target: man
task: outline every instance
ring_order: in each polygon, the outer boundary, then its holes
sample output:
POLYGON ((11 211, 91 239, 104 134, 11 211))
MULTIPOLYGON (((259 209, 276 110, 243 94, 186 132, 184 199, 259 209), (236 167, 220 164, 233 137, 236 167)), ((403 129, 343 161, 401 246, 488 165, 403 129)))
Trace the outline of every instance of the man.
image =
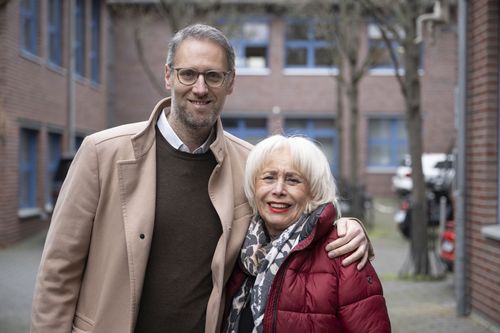
MULTIPOLYGON (((246 158, 251 145, 223 131, 220 116, 227 95, 231 94, 234 84, 234 52, 227 40, 217 29, 203 25, 193 25, 178 32, 170 43, 165 73, 166 87, 173 97, 159 101, 148 121, 126 125, 96 133, 85 139, 73 162, 56 204, 39 271, 33 303, 32 332, 203 332, 219 332, 223 308, 224 286, 233 268, 252 213, 243 192, 242 180, 246 158)), ((350 221, 347 225, 348 234, 335 248, 354 238, 350 243, 336 250, 337 255, 360 247, 348 261, 355 261, 362 257, 361 266, 366 262, 367 242, 358 223, 350 221)))

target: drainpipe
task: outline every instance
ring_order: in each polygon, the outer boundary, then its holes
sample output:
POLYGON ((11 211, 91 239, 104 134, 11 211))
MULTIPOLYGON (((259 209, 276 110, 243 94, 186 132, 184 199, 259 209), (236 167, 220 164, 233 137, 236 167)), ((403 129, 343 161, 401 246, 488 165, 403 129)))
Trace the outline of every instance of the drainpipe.
POLYGON ((456 98, 457 110, 457 125, 456 162, 455 221, 455 231, 456 235, 455 244, 455 296, 457 301, 456 308, 456 312, 458 316, 465 316, 469 314, 469 307, 467 293, 466 266, 465 214, 466 201, 465 194, 465 186, 466 176, 465 172, 466 164, 466 119, 467 97, 467 24, 467 12, 468 0, 458 0, 458 89, 456 98))
POLYGON ((67 153, 73 155, 75 151, 76 121, 75 120, 76 116, 75 95, 75 82, 74 78, 75 68, 75 37, 76 33, 75 20, 75 0, 69 0, 69 39, 68 43, 69 47, 68 73, 67 90, 67 128, 68 132, 67 141, 67 153))
POLYGON ((432 24, 433 22, 444 21, 445 19, 443 10, 441 8, 441 3, 440 1, 436 1, 433 8, 432 9, 432 13, 424 14, 420 15, 417 19, 417 36, 415 39, 415 44, 418 44, 422 42, 424 38, 424 31, 423 33, 424 27, 424 22, 428 21, 432 24))

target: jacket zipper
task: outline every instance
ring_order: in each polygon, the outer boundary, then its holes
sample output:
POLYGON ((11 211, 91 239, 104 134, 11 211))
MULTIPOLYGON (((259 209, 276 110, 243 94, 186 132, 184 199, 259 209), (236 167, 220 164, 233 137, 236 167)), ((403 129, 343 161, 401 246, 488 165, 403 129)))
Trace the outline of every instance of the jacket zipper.
POLYGON ((290 253, 287 259, 286 265, 280 267, 279 271, 282 271, 279 273, 281 273, 279 277, 277 289, 273 294, 274 300, 273 298, 272 311, 273 316, 272 327, 272 332, 276 332, 277 318, 277 306, 279 298, 280 293, 281 295, 285 274, 285 273, 289 265, 290 260, 288 260, 291 257, 289 256, 293 253, 290 253), (283 268, 283 270, 280 269, 283 268))
MULTIPOLYGON (((279 279, 276 283, 276 278, 271 287, 272 294, 268 295, 274 297, 272 305, 272 325, 271 332, 275 333, 277 324, 277 306, 279 298, 278 296, 281 295, 285 273, 287 269, 290 264, 291 258, 297 253, 309 247, 309 246, 313 241, 315 237, 316 233, 316 229, 313 229, 312 233, 299 243, 296 248, 292 249, 292 250, 278 270, 277 277, 279 273, 279 279), (277 285, 276 287, 275 282, 277 285)), ((266 311, 264 311, 264 329, 265 327, 266 311)))

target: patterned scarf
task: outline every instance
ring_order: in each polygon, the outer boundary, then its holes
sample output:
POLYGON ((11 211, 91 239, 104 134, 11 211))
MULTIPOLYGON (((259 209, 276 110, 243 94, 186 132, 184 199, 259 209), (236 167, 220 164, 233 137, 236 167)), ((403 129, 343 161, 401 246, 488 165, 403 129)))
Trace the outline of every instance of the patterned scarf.
POLYGON ((261 333, 263 330, 263 320, 265 308, 270 289, 275 276, 279 268, 292 249, 302 240, 306 238, 312 231, 324 206, 322 206, 310 215, 302 215, 297 222, 291 225, 274 240, 270 240, 265 228, 264 223, 258 214, 252 220, 242 247, 240 259, 242 268, 251 276, 246 278, 244 283, 235 296, 232 301, 230 313, 227 322, 225 332, 237 333, 238 329, 241 312, 248 302, 252 302, 250 304, 255 326, 252 333, 261 333))

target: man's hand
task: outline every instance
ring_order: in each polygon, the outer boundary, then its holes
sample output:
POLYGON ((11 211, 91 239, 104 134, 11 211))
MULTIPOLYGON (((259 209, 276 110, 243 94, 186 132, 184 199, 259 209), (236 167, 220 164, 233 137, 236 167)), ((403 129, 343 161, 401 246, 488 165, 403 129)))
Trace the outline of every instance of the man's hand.
POLYGON ((342 261, 342 265, 347 266, 359 260, 360 260, 357 265, 357 269, 360 270, 365 266, 369 258, 371 246, 360 221, 352 218, 340 218, 336 223, 337 231, 339 238, 330 243, 326 247, 326 251, 328 251, 328 256, 331 258, 340 256, 350 252, 353 252, 342 261))

